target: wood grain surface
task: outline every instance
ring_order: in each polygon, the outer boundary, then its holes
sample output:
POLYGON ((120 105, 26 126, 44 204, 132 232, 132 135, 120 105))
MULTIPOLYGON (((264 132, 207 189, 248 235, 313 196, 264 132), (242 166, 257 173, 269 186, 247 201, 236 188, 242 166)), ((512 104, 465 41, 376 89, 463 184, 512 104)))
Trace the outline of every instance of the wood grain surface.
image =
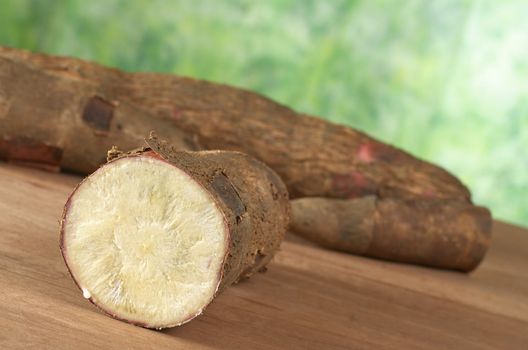
POLYGON ((528 231, 496 221, 491 250, 481 266, 471 275, 374 260, 321 249, 289 236, 267 272, 230 288, 214 301, 201 317, 181 327, 163 331, 155 331, 139 328, 107 317, 85 300, 68 275, 58 248, 58 220, 67 195, 81 179, 70 175, 55 174, 0 164, 0 349, 305 349, 528 349, 528 231))

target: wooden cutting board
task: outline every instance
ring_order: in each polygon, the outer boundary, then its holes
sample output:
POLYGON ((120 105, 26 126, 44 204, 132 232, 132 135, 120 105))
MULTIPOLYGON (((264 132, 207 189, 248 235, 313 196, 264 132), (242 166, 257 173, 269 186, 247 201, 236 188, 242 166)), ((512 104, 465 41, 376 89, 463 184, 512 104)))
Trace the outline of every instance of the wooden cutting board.
POLYGON ((204 315, 181 327, 163 331, 147 330, 114 320, 104 315, 84 299, 69 277, 58 248, 58 219, 68 194, 80 179, 71 175, 55 174, 0 164, 0 349, 289 349, 482 349, 528 349, 528 231, 499 222, 495 223, 492 247, 482 265, 471 275, 386 262, 329 251, 289 237, 267 272, 228 289, 206 311, 204 315))

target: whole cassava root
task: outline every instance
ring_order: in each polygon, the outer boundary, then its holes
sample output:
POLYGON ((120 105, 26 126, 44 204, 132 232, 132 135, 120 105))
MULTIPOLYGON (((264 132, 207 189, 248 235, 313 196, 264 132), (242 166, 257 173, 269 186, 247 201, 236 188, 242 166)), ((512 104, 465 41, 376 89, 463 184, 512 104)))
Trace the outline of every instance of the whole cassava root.
MULTIPOLYGON (((220 149, 241 151, 263 161, 281 176, 293 198, 312 196, 339 198, 348 198, 376 194, 380 191, 397 196, 402 192, 429 198, 470 198, 469 191, 460 181, 441 168, 415 158, 400 150, 377 141, 354 129, 300 114, 257 94, 223 85, 165 74, 147 73, 127 73, 77 59, 29 53, 21 50, 0 48, 0 57, 12 62, 3 61, 1 65, 21 64, 52 76, 61 81, 73 80, 85 86, 88 93, 98 95, 110 104, 126 102, 148 112, 151 116, 172 121, 173 130, 180 130, 194 139, 205 149, 220 149)), ((79 160, 68 164, 64 158, 60 164, 67 170, 85 172, 88 166, 79 160)), ((26 132, 20 129, 6 130, 4 134, 26 132)), ((34 91, 39 91, 27 83, 25 87, 34 91)), ((60 140, 47 139, 49 143, 60 143, 60 140)), ((113 125, 113 119, 109 117, 108 125, 113 125)), ((2 78, 2 85, 11 81, 2 78)), ((13 118, 13 110, 6 118, 13 118)))
POLYGON ((287 191, 279 176, 262 163, 242 153, 225 151, 177 152, 153 138, 147 140, 148 148, 124 154, 109 153, 113 158, 82 182, 74 191, 66 204, 61 224, 61 250, 65 261, 74 279, 86 298, 113 317, 149 328, 162 328, 180 325, 199 315, 218 293, 233 283, 263 269, 277 250, 286 232, 290 215, 287 191))
MULTIPOLYGON (((114 144, 123 149, 137 147, 145 132, 154 129, 163 137, 182 149, 220 149, 242 151, 264 162, 282 177, 292 198, 323 197, 330 199, 349 199, 350 211, 368 211, 367 201, 354 202, 353 199, 375 197, 379 203, 389 201, 411 203, 462 203, 472 207, 469 191, 459 180, 441 168, 415 158, 398 149, 380 142, 356 130, 300 114, 254 93, 222 85, 164 74, 144 73, 127 73, 77 59, 57 57, 0 47, 0 158, 14 161, 39 164, 44 159, 63 169, 83 173, 93 172, 101 161, 100 152, 114 144), (76 87, 73 94, 83 98, 64 98, 64 90, 69 90, 72 85, 76 87), (58 127, 46 127, 45 133, 38 126, 43 120, 58 127), (118 108, 129 108, 135 110, 127 117, 118 108), (77 140, 75 136, 63 137, 64 133, 70 135, 83 135, 77 140), (43 85, 33 84, 37 80, 49 83, 43 85), (94 100, 97 104, 106 108, 93 108, 94 100), (59 126, 71 118, 69 126, 59 126), (48 98, 54 101, 51 109, 48 98), (102 118, 105 123, 93 122, 102 118), (17 71, 16 76, 7 73, 17 71)), ((454 242, 447 238, 465 231, 464 225, 438 231, 432 225, 398 226, 385 221, 386 244, 397 246, 402 230, 412 237, 428 240, 439 234, 453 244, 444 246, 447 250, 459 251, 454 242)), ((417 262, 427 265, 465 270, 471 265, 476 266, 483 256, 475 255, 473 264, 457 267, 434 255, 418 259, 413 258, 414 252, 409 251, 407 258, 400 250, 385 250, 378 254, 374 251, 378 245, 373 245, 365 254, 398 261, 417 262)), ((405 217, 423 223, 431 218, 445 226, 436 205, 413 211, 406 206, 392 206, 389 213, 383 212, 389 221, 405 217)), ((291 227, 321 235, 320 240, 312 235, 303 235, 321 243, 328 232, 311 228, 306 224, 291 227)), ((489 242, 490 225, 479 225, 478 235, 485 238, 473 242, 489 242)), ((354 236, 364 236, 367 242, 372 234, 364 226, 358 226, 354 236)), ((360 253, 359 247, 341 249, 360 253)), ((452 214, 463 208, 457 205, 452 207, 452 214)), ((318 217, 324 220, 325 211, 321 210, 318 217)), ((351 230, 342 228, 343 235, 351 230)), ((491 220, 487 212, 481 215, 491 220)))

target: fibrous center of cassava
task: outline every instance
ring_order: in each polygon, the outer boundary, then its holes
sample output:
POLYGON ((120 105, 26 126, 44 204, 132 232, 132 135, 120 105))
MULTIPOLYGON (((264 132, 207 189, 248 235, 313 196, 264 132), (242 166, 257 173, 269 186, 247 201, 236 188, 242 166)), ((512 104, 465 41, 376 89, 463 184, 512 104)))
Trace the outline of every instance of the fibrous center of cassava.
POLYGON ((105 165, 84 181, 72 195, 64 220, 63 235, 63 247, 66 260, 71 271, 86 297, 91 297, 94 302, 111 314, 152 327, 176 325, 201 312, 216 292, 227 247, 227 230, 223 216, 209 193, 188 175, 181 170, 163 161, 147 156, 135 156, 123 158, 105 165))

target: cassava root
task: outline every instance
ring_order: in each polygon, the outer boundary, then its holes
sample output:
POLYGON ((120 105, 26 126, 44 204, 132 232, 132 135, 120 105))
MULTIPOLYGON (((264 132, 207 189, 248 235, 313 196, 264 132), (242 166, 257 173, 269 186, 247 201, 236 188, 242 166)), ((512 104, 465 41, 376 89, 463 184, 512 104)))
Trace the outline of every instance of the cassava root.
MULTIPOLYGON (((360 225, 352 232, 346 227, 338 228, 343 245, 334 244, 332 248, 393 260, 468 271, 479 264, 490 241, 490 224, 480 224, 469 227, 464 220, 446 224, 446 213, 436 210, 443 205, 449 206, 449 215, 466 217, 467 208, 473 207, 468 189, 456 178, 441 168, 415 158, 401 150, 382 143, 356 130, 300 114, 254 93, 222 85, 164 74, 144 73, 127 73, 77 59, 57 57, 0 47, 0 157, 9 161, 39 164, 85 174, 94 171, 101 162, 102 150, 116 144, 121 150, 137 147, 145 132, 154 129, 165 139, 183 150, 221 149, 245 152, 264 162, 282 177, 292 197, 308 201, 313 196, 320 205, 321 198, 345 200, 346 213, 369 212, 369 197, 377 203, 405 203, 405 205, 393 205, 385 211, 375 210, 377 216, 382 215, 383 235, 375 235, 395 249, 386 249, 375 243, 366 250, 344 244, 349 234, 368 242, 372 234, 368 226, 360 225), (449 261, 434 254, 417 258, 412 245, 407 252, 399 248, 411 239, 423 240, 419 246, 435 245, 439 242, 452 242, 441 246, 446 249, 445 256, 455 256, 449 261), (468 239, 468 245, 476 244, 482 253, 455 257, 461 251, 452 238, 461 234, 475 239, 468 239), (414 224, 405 225, 399 224, 401 217, 414 224)), ((327 234, 316 221, 296 222, 300 216, 294 216, 293 229, 319 243, 324 242, 327 234)), ((479 222, 491 222, 491 217, 487 210, 477 208, 479 222)), ((322 221, 328 213, 322 209, 317 216, 322 221)))
MULTIPOLYGON (((379 194, 399 196, 402 192, 428 198, 470 198, 469 191, 460 181, 441 168, 415 158, 400 150, 377 141, 356 130, 297 113, 257 94, 223 85, 169 75, 150 73, 128 73, 76 59, 28 53, 21 50, 0 48, 1 82, 5 89, 4 104, 11 106, 3 117, 7 119, 20 119, 21 113, 15 107, 25 106, 25 119, 40 117, 40 122, 53 116, 49 112, 61 115, 65 119, 78 119, 83 128, 98 134, 101 139, 116 135, 118 123, 125 129, 127 123, 113 120, 112 112, 114 107, 124 103, 135 106, 148 116, 171 121, 171 134, 175 130, 181 131, 204 149, 220 149, 240 151, 258 158, 276 171, 285 182, 292 198, 317 196, 335 198, 347 198, 379 194), (84 117, 91 108, 91 99, 69 101, 58 93, 69 89, 73 80, 78 88, 67 97, 96 95, 108 105, 106 112, 93 113, 93 119, 105 119, 106 123, 91 122, 84 117), (75 104, 74 108, 66 117, 57 110, 40 110, 35 97, 45 98, 57 95, 54 105, 65 110, 75 104), (33 84, 34 75, 50 83, 43 86, 33 84), (19 69, 30 69, 31 74, 17 73, 19 69), (12 91, 14 83, 19 87, 18 93, 12 91)), ((59 148, 72 145, 62 145, 62 139, 42 134, 14 123, 3 131, 4 136, 26 134, 59 148)), ((65 155, 58 163, 63 169, 83 173, 97 169, 93 164, 84 164, 83 158, 70 162, 65 155)), ((66 128, 58 127, 56 132, 62 134, 66 128)), ((41 100, 43 107, 52 105, 41 100)), ((145 129, 139 137, 144 137, 145 129)))
POLYGON ((472 271, 483 258, 490 243, 486 232, 490 232, 492 223, 489 211, 485 208, 472 205, 464 201, 448 199, 428 200, 411 200, 367 196, 353 199, 305 198, 292 200, 292 224, 290 229, 301 236, 328 248, 378 258, 416 264, 466 271, 472 271))
POLYGON ((148 328, 162 328, 180 325, 199 315, 218 293, 230 285, 263 269, 277 250, 286 232, 290 215, 287 191, 279 176, 262 163, 242 153, 225 151, 176 152, 165 144, 152 138, 147 140, 148 148, 123 154, 110 153, 112 159, 83 181, 74 191, 66 203, 61 223, 61 251, 72 276, 86 298, 113 317, 148 328))

